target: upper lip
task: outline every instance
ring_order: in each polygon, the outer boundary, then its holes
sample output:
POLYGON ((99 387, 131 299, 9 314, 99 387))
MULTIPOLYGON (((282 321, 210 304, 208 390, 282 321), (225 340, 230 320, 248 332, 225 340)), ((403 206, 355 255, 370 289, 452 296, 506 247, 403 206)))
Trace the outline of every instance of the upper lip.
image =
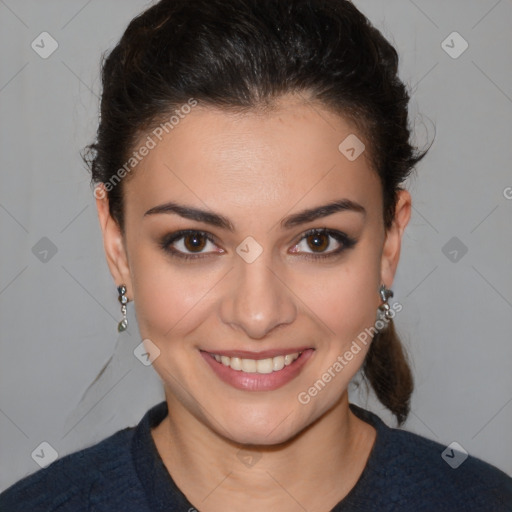
POLYGON ((216 355, 241 358, 246 359, 260 360, 280 356, 284 356, 288 354, 298 353, 313 348, 311 347, 295 347, 297 348, 283 349, 279 349, 279 348, 256 352, 241 350, 202 350, 205 352, 216 355))

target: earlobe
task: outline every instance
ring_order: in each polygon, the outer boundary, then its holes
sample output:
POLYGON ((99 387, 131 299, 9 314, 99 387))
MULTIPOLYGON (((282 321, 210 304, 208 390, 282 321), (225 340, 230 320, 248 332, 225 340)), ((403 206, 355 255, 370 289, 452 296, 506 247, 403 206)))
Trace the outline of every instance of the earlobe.
POLYGON ((118 223, 110 216, 108 195, 104 188, 104 184, 99 184, 96 188, 94 194, 96 198, 96 205, 103 238, 103 243, 106 255, 107 263, 115 283, 116 287, 124 284, 127 289, 127 294, 129 298, 132 290, 128 261, 122 232, 118 223))
POLYGON ((401 189, 398 193, 393 223, 387 232, 383 248, 381 263, 381 282, 390 288, 394 279, 400 256, 402 236, 407 225, 410 219, 412 202, 411 197, 409 192, 401 189))

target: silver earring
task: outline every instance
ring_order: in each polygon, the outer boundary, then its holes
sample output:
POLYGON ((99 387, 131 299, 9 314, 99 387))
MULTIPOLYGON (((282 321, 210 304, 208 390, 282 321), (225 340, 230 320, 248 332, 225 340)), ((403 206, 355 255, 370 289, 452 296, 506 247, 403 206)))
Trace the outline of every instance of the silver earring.
POLYGON ((392 290, 385 287, 385 285, 381 285, 379 289, 379 293, 381 297, 382 303, 378 309, 379 316, 381 320, 389 321, 394 316, 388 303, 388 299, 394 295, 392 290))
POLYGON ((118 292, 119 296, 118 299, 121 305, 121 311, 123 315, 122 320, 118 324, 118 332, 122 332, 126 330, 128 326, 127 313, 127 308, 126 304, 128 303, 128 299, 126 296, 126 292, 127 290, 124 284, 117 287, 118 292))

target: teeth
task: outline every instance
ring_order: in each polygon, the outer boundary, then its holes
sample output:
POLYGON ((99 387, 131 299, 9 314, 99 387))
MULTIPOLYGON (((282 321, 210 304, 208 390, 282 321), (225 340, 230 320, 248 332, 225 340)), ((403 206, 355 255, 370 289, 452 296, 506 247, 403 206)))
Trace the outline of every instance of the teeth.
POLYGON ((268 359, 259 360, 257 361, 256 368, 257 373, 264 374, 268 374, 273 372, 273 359, 271 358, 266 358, 268 359))
POLYGON ((284 367, 289 365, 295 361, 303 352, 295 352, 297 353, 288 354, 266 359, 257 360, 234 357, 221 356, 216 354, 212 354, 216 361, 235 370, 250 373, 270 374, 270 373, 282 370, 284 367))
POLYGON ((256 360, 246 359, 241 359, 241 368, 243 372, 251 373, 255 373, 257 369, 257 364, 256 360))
POLYGON ((284 356, 284 364, 287 366, 291 364, 296 358, 295 356, 295 359, 293 354, 288 354, 284 356))
POLYGON ((285 357, 283 356, 279 356, 274 358, 273 359, 273 371, 278 371, 285 367, 285 357))
POLYGON ((225 366, 231 366, 231 368, 235 370, 240 371, 242 370, 242 362, 240 358, 233 357, 233 358, 226 357, 226 361, 225 366))

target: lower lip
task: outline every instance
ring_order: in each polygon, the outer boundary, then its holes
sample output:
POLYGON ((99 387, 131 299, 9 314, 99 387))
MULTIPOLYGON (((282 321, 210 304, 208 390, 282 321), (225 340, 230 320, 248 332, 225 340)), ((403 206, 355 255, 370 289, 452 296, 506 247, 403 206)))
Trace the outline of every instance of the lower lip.
POLYGON ((269 391, 277 389, 285 385, 297 376, 314 352, 312 348, 303 351, 299 357, 289 365, 278 371, 267 374, 251 373, 235 370, 216 361, 209 353, 200 351, 203 358, 221 380, 237 389, 248 391, 269 391))

